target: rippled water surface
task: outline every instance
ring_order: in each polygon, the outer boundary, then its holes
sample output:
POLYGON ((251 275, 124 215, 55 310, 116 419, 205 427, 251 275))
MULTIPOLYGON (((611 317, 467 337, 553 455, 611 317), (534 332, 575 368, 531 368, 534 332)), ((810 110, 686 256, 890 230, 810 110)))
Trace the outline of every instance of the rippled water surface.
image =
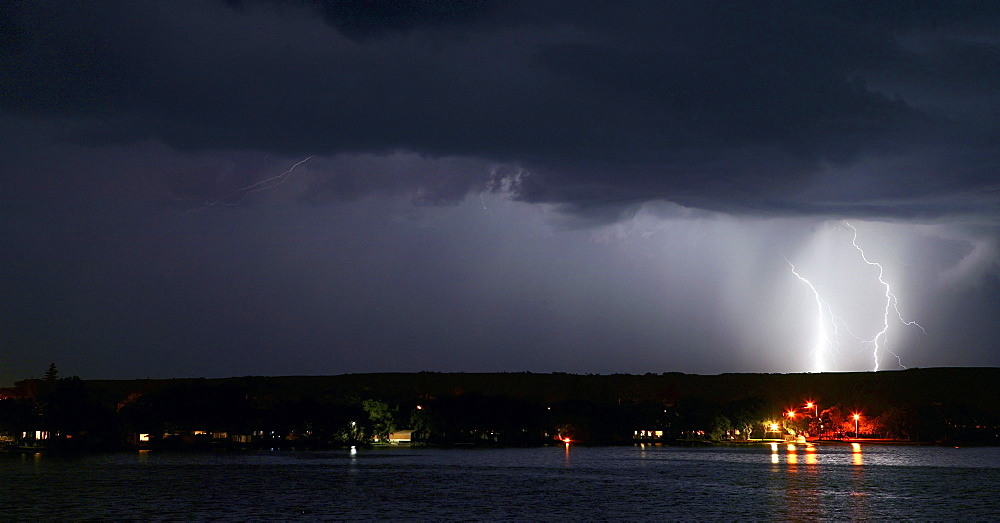
POLYGON ((139 453, 69 457, 41 455, 0 455, 1 518, 5 519, 110 518, 171 519, 533 519, 544 518, 611 519, 661 518, 676 519, 879 519, 996 520, 1000 512, 1000 448, 962 448, 832 444, 814 446, 680 448, 670 447, 556 447, 523 449, 451 450, 402 448, 308 453, 204 454, 139 453))

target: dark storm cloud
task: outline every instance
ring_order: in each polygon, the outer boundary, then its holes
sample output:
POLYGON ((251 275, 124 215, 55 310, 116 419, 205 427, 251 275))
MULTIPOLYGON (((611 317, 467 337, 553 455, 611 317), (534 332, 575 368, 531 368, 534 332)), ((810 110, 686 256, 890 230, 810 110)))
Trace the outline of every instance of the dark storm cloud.
MULTIPOLYGON (((928 335, 896 326, 890 341, 910 365, 996 365, 1000 116, 1000 6, 984 2, 801 3, 753 2, 153 1, 0 2, 0 350, 0 382, 42 372, 51 360, 84 377, 170 376, 439 370, 617 372, 800 371, 808 367, 815 336, 814 299, 790 271, 784 255, 818 284, 832 304, 855 315, 859 335, 883 320, 882 300, 859 304, 860 296, 884 296, 870 267, 859 260, 842 217, 857 225, 861 242, 886 268, 906 317, 920 320, 928 335)), ((845 345, 839 370, 867 369, 872 355, 845 345)))
MULTIPOLYGON (((433 157, 468 157, 523 166, 532 173, 521 187, 521 199, 566 203, 581 209, 663 198, 699 207, 803 213, 940 214, 969 194, 991 188, 1000 162, 997 125, 1000 115, 1000 9, 989 3, 920 2, 873 6, 867 4, 594 2, 272 2, 245 1, 225 3, 17 3, 4 8, 2 109, 24 116, 60 120, 58 138, 92 145, 156 139, 181 150, 250 150, 295 156, 406 152, 433 157), (846 190, 828 179, 850 179, 852 169, 865 171, 866 189, 846 190)), ((442 192, 455 195, 482 178, 482 173, 472 173, 442 192)), ((333 193, 345 184, 334 181, 320 185, 333 193)))
MULTIPOLYGON (((402 1, 383 0, 317 2, 310 4, 330 23, 342 32, 355 38, 362 39, 391 32, 401 32, 432 27, 457 27, 488 20, 491 12, 499 11, 500 3, 478 0, 444 0, 431 2, 406 0, 402 1)), ((242 6, 247 4, 239 0, 230 3, 235 6, 242 6)), ((295 4, 293 0, 287 4, 295 4)))

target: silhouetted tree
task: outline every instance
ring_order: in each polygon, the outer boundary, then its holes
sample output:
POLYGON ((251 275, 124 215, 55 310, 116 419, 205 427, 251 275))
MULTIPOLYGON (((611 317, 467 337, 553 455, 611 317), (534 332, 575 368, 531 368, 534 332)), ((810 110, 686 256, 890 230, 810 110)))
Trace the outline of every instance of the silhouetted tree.
POLYGON ((834 433, 834 435, 843 435, 843 430, 842 428, 845 421, 844 415, 840 407, 835 405, 821 412, 821 418, 826 429, 834 433))
POLYGON ((731 421, 733 429, 740 431, 740 437, 744 439, 750 438, 754 429, 760 426, 767 418, 767 402, 761 398, 748 398, 730 402, 726 405, 724 410, 731 421))
POLYGON ((9 398, 0 400, 0 434, 6 433, 18 438, 20 437, 20 433, 38 429, 37 423, 38 417, 35 404, 31 400, 19 398, 9 398))
POLYGON ((46 382, 54 382, 58 377, 58 370, 54 362, 49 365, 44 375, 46 382))
POLYGON ((717 414, 713 419, 711 423, 709 434, 713 440, 721 440, 730 432, 732 427, 731 422, 725 415, 717 414))
POLYGON ((881 430, 885 437, 896 439, 908 438, 912 422, 912 418, 906 410, 896 407, 890 407, 879 416, 879 423, 881 430))
POLYGON ((632 441, 633 432, 637 427, 632 426, 627 417, 625 409, 616 404, 602 403, 585 400, 571 400, 552 405, 551 420, 560 437, 566 437, 587 444, 618 444, 632 441))
POLYGON ((689 437, 697 433, 711 433, 716 417, 723 416, 723 411, 718 404, 697 396, 688 396, 678 401, 675 407, 678 418, 678 425, 682 436, 689 437))
POLYGON ((371 428, 371 434, 383 441, 388 439, 389 434, 395 431, 395 409, 390 409, 389 405, 383 401, 372 399, 367 399, 362 402, 363 407, 368 416, 371 428))

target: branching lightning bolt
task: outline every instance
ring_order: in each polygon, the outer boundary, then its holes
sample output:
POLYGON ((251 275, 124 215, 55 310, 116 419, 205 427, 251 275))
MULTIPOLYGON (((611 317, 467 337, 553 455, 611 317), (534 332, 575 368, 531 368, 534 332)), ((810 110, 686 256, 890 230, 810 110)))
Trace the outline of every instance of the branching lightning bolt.
POLYGON ((824 355, 828 353, 832 356, 839 352, 840 340, 840 325, 852 337, 860 342, 862 346, 873 349, 874 371, 879 370, 879 353, 881 349, 895 356, 900 367, 905 368, 898 354, 888 348, 888 335, 890 310, 894 310, 899 321, 907 326, 915 326, 926 334, 926 330, 915 321, 908 321, 903 318, 898 306, 898 300, 884 276, 884 267, 879 263, 871 261, 858 243, 858 230, 845 220, 844 224, 853 231, 852 245, 860 254, 865 263, 878 269, 878 280, 884 289, 885 302, 881 329, 873 338, 863 339, 853 332, 842 318, 835 315, 829 302, 823 299, 820 292, 811 281, 800 274, 788 259, 784 258, 794 276, 804 283, 812 292, 816 303, 817 325, 817 341, 813 351, 815 368, 821 373, 824 369, 824 355))
POLYGON ((879 370, 879 339, 883 339, 883 347, 886 351, 895 356, 900 367, 905 368, 902 364, 900 357, 888 348, 888 333, 890 308, 894 309, 897 317, 904 325, 917 327, 926 334, 926 330, 915 321, 908 321, 903 318, 898 308, 898 299, 892 291, 889 284, 884 278, 884 267, 880 264, 869 260, 864 251, 857 243, 858 232, 856 228, 845 220, 844 224, 853 231, 852 243, 861 255, 863 261, 868 265, 878 267, 878 279, 885 289, 885 304, 882 328, 873 339, 867 340, 873 347, 874 371, 879 370))
POLYGON ((813 350, 815 360, 814 361, 816 372, 822 372, 825 370, 824 355, 827 351, 826 348, 829 347, 834 350, 839 346, 839 340, 837 324, 838 318, 832 314, 832 310, 828 303, 822 298, 819 292, 811 282, 797 272, 794 265, 786 258, 784 258, 791 270, 792 274, 796 276, 799 280, 806 284, 813 293, 817 309, 817 323, 818 337, 816 345, 813 350), (827 322, 826 318, 828 313, 830 318, 829 322, 833 330, 833 337, 829 336, 827 330, 827 322))

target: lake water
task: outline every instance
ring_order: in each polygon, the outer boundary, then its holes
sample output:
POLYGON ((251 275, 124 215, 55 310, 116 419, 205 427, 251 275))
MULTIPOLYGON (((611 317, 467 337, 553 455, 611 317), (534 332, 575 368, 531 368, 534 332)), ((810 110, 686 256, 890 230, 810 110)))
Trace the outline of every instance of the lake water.
POLYGON ((791 447, 776 446, 688 448, 666 447, 558 447, 519 449, 432 449, 402 448, 323 452, 267 452, 256 454, 200 454, 143 452, 69 457, 42 455, 2 455, 0 461, 0 519, 127 518, 152 519, 486 519, 490 520, 571 518, 576 519, 870 519, 995 520, 1000 518, 1000 448, 964 448, 835 444, 791 447))

